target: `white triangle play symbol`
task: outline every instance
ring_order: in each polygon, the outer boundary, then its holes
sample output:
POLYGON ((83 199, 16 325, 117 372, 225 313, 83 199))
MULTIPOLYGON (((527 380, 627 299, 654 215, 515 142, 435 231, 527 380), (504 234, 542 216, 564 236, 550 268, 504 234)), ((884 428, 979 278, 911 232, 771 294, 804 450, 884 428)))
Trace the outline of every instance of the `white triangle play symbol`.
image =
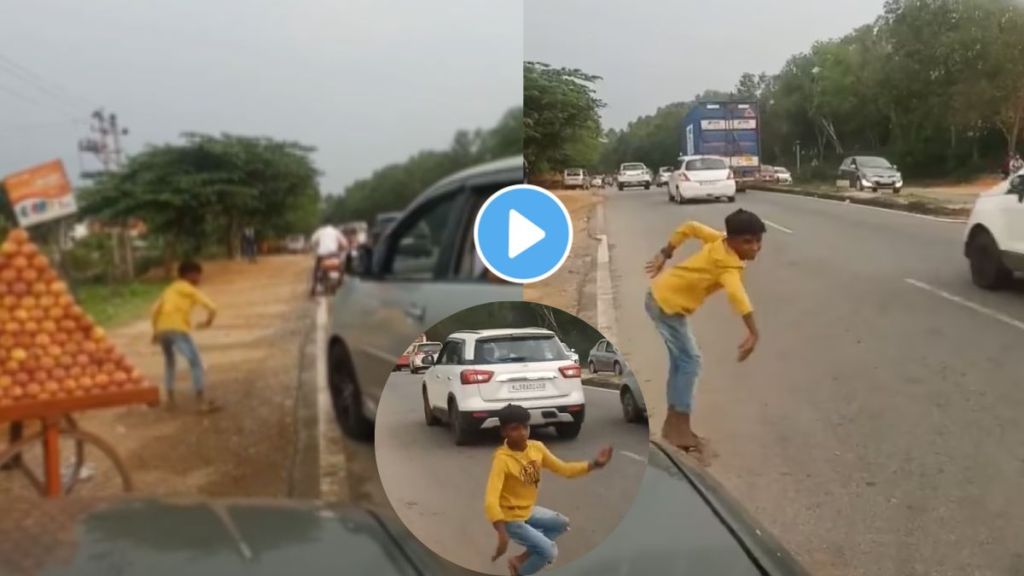
POLYGON ((509 213, 508 244, 508 257, 512 260, 542 240, 546 237, 546 232, 517 211, 512 208, 509 213))

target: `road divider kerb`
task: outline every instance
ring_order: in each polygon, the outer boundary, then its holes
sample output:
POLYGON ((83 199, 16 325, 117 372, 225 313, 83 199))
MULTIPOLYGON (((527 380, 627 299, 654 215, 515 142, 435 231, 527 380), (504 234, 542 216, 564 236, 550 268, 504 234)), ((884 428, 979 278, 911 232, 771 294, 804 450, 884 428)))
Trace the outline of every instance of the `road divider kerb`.
POLYGON ((966 223, 968 214, 966 210, 937 206, 932 206, 920 201, 906 204, 898 204, 890 203, 880 199, 848 197, 832 193, 822 192, 804 189, 769 185, 759 185, 753 190, 851 205, 858 207, 923 218, 939 222, 954 223, 966 223))

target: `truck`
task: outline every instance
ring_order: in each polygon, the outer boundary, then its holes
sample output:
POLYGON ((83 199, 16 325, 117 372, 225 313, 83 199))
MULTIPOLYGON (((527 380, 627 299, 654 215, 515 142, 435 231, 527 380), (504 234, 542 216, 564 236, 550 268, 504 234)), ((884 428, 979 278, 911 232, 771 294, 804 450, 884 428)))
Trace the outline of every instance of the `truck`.
POLYGON ((745 101, 706 101, 695 104, 683 119, 681 156, 710 155, 726 158, 733 172, 738 191, 744 191, 754 184, 760 171, 760 120, 757 100, 745 101))

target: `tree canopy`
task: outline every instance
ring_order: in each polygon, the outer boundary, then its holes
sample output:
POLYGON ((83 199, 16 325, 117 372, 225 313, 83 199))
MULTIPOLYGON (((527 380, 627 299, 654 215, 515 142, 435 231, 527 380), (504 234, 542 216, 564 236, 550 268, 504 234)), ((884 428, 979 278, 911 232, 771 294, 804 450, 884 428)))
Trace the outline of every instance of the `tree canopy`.
POLYGON ((599 158, 603 137, 599 111, 606 105, 596 95, 595 85, 601 78, 578 69, 555 68, 541 62, 525 62, 523 97, 525 112, 523 120, 523 146, 532 170, 538 173, 570 167, 589 167, 599 158))
POLYGON ((459 130, 455 134, 448 150, 419 152, 403 162, 389 165, 375 171, 368 177, 357 181, 347 187, 342 195, 327 197, 324 213, 324 219, 335 224, 350 220, 368 220, 378 213, 403 209, 428 187, 448 175, 476 164, 522 153, 523 111, 520 106, 506 112, 497 125, 487 130, 459 130))

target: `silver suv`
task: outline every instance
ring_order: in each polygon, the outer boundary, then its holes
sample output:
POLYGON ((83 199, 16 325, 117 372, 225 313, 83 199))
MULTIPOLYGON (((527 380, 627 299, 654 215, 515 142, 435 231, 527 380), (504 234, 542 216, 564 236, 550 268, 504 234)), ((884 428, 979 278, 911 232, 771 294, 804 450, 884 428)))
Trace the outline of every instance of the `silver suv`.
POLYGON ((520 156, 471 168, 444 179, 421 194, 388 229, 373 248, 365 247, 358 261, 360 265, 333 298, 328 341, 328 382, 336 416, 343 431, 352 438, 367 440, 372 437, 374 419, 384 386, 399 356, 414 340, 439 321, 463 309, 488 302, 522 300, 522 286, 490 281, 476 254, 472 230, 476 215, 485 200, 502 188, 523 182, 524 161, 520 156))

